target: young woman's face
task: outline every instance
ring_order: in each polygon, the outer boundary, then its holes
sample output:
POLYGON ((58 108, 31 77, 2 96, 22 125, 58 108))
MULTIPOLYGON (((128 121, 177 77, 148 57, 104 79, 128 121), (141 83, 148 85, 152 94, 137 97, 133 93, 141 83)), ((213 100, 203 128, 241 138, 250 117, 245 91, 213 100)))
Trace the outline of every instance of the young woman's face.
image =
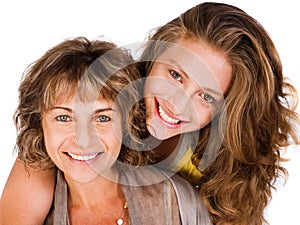
POLYGON ((67 178, 80 182, 88 182, 93 180, 103 172, 109 171, 111 167, 116 160, 120 152, 122 137, 121 117, 118 109, 112 102, 101 99, 93 103, 84 103, 73 99, 71 102, 60 101, 49 110, 42 115, 42 125, 44 133, 45 146, 50 157, 60 170, 62 170, 67 178))
POLYGON ((218 111, 223 101, 223 97, 230 83, 231 77, 231 70, 230 65, 225 54, 211 47, 200 42, 187 39, 181 39, 161 54, 154 63, 146 82, 145 89, 145 99, 147 115, 146 120, 148 131, 155 137, 162 140, 181 134, 198 130, 206 126, 218 111))

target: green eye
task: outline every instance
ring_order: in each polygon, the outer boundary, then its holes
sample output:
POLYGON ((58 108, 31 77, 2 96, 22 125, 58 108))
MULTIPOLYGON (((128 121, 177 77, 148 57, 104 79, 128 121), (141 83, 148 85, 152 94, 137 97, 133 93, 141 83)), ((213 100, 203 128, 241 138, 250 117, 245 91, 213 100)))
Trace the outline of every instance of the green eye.
POLYGON ((173 70, 171 70, 169 71, 171 75, 175 80, 180 81, 182 80, 182 76, 175 71, 173 70))
POLYGON ((97 117, 97 122, 106 122, 111 121, 111 118, 105 115, 101 115, 97 117))
POLYGON ((206 93, 202 93, 201 96, 206 102, 211 103, 215 101, 215 99, 210 95, 206 93))

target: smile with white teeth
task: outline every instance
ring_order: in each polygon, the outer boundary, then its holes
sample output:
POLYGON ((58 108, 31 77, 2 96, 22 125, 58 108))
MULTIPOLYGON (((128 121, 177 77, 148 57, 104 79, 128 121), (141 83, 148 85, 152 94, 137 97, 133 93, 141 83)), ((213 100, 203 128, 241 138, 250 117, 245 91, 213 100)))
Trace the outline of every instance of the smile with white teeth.
POLYGON ((91 155, 78 155, 67 152, 68 155, 72 158, 79 161, 87 161, 93 159, 97 156, 98 156, 99 153, 98 153, 91 155))
POLYGON ((181 121, 176 119, 175 119, 168 116, 165 112, 160 105, 158 106, 159 110, 159 114, 162 119, 167 122, 171 124, 177 124, 181 121))

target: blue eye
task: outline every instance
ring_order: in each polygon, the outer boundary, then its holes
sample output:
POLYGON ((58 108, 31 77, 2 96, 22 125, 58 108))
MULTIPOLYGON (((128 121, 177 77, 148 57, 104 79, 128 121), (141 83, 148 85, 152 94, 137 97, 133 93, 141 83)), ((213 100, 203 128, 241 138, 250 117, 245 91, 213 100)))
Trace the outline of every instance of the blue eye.
POLYGON ((60 115, 56 117, 56 120, 59 121, 63 122, 67 122, 71 121, 71 120, 70 116, 66 115, 60 115))
POLYGON ((215 99, 210 95, 206 93, 202 93, 201 96, 207 103, 211 103, 215 101, 215 99))
POLYGON ((182 76, 180 74, 173 70, 171 70, 169 71, 171 75, 174 79, 178 81, 182 81, 182 76))
POLYGON ((96 121, 99 122, 106 122, 111 121, 111 118, 105 115, 101 115, 97 117, 96 121))

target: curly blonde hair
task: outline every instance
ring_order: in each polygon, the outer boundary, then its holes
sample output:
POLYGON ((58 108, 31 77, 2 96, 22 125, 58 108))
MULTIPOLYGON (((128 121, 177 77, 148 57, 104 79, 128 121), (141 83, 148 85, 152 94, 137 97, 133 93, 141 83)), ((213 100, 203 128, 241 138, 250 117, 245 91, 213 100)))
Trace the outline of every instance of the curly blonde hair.
MULTIPOLYGON (((295 110, 297 103, 297 94, 295 88, 284 79, 282 72, 282 66, 279 56, 271 39, 265 29, 253 18, 239 8, 221 3, 202 3, 190 9, 177 18, 158 28, 150 37, 142 57, 154 60, 171 44, 182 38, 197 40, 223 52, 227 57, 231 65, 232 79, 228 92, 225 97, 223 110, 213 119, 219 123, 219 136, 223 138, 221 146, 215 160, 203 171, 203 177, 198 181, 201 195, 210 213, 214 224, 221 224, 225 223, 245 225, 259 225, 266 221, 264 217, 263 212, 271 197, 271 191, 274 186, 274 182, 279 175, 287 175, 287 171, 279 163, 284 160, 281 156, 281 151, 291 144, 290 140, 293 139, 295 143, 299 143, 299 137, 295 128, 299 123, 299 118, 295 110), (225 123, 226 127, 222 127, 225 123)), ((192 158, 194 163, 197 167, 207 146, 211 130, 211 124, 201 130, 198 144, 192 158)), ((152 62, 146 64, 146 74, 151 70, 152 62)))
POLYGON ((21 83, 19 87, 19 103, 16 111, 14 117, 18 133, 15 150, 18 152, 18 157, 25 165, 36 166, 43 169, 53 168, 54 164, 49 157, 45 148, 41 120, 42 113, 51 107, 63 96, 66 100, 71 97, 76 93, 82 101, 88 101, 95 100, 99 97, 109 100, 115 101, 120 109, 123 123, 123 143, 119 158, 123 162, 135 165, 140 165, 147 164, 149 158, 145 152, 131 150, 139 147, 138 139, 139 135, 144 132, 146 128, 142 122, 145 118, 144 111, 139 103, 140 96, 138 79, 140 78, 138 71, 133 63, 133 59, 129 53, 123 49, 117 48, 115 44, 105 41, 96 40, 91 41, 83 37, 78 38, 70 39, 63 41, 49 50, 40 58, 28 67, 24 72, 21 83))

